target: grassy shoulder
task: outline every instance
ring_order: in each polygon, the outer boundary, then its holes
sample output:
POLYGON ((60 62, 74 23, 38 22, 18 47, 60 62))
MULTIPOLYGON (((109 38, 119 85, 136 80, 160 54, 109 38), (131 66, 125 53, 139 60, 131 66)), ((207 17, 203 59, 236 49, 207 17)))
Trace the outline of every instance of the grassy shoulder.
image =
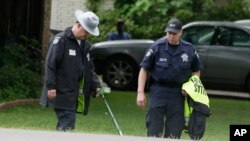
MULTIPOLYGON (((250 102, 245 100, 222 99, 216 98, 211 98, 210 103, 212 114, 207 120, 206 132, 202 140, 207 141, 213 140, 214 141, 225 141, 229 140, 229 124, 250 124, 250 102)), ((138 108, 135 103, 136 97, 136 92, 127 92, 113 91, 111 94, 106 96, 108 102, 116 119, 124 134, 124 135, 139 136, 146 136, 145 120, 146 110, 142 110, 138 108)), ((25 106, 16 107, 0 111, 0 127, 11 128, 20 128, 38 130, 54 130, 56 123, 56 117, 53 110, 49 108, 42 108, 38 105, 29 105, 25 106)), ((80 114, 77 114, 76 128, 74 132, 80 132, 102 134, 118 134, 116 127, 114 125, 102 98, 94 98, 96 99, 91 99, 91 103, 88 116, 84 116, 80 114)), ((188 134, 182 133, 182 139, 189 139, 188 134)))

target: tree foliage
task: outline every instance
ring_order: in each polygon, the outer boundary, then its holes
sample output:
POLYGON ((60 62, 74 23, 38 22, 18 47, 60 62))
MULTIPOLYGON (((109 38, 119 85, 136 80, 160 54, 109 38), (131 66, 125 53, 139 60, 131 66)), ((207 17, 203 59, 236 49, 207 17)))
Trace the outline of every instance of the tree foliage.
POLYGON ((100 8, 101 0, 87 0, 86 3, 86 7, 90 10, 94 12, 98 11, 99 6, 100 8))
POLYGON ((115 9, 113 10, 102 12, 104 11, 97 11, 100 19, 100 28, 101 36, 92 39, 93 42, 104 41, 108 32, 116 31, 115 22, 117 19, 121 18, 125 20, 126 30, 131 33, 133 39, 156 39, 165 35, 164 30, 167 24, 168 20, 174 17, 178 18, 185 24, 192 21, 205 20, 222 20, 233 21, 241 19, 250 19, 250 2, 247 0, 232 0, 222 5, 218 5, 212 0, 153 0, 115 0, 115 9))
POLYGON ((221 6, 213 5, 208 8, 207 7, 206 13, 208 13, 206 16, 208 20, 219 20, 234 21, 240 19, 249 19, 250 17, 250 2, 246 0, 233 0, 229 3, 227 3, 221 6))

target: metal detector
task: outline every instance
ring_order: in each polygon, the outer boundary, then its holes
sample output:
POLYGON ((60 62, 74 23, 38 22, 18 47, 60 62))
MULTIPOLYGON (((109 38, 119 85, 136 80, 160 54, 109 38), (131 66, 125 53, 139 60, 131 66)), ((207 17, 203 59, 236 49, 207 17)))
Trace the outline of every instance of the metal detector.
POLYGON ((114 116, 108 103, 105 97, 105 93, 106 94, 111 92, 111 89, 108 87, 103 87, 99 89, 99 93, 104 100, 106 106, 108 110, 110 115, 111 115, 113 122, 115 125, 117 129, 120 136, 123 136, 123 134, 114 116))

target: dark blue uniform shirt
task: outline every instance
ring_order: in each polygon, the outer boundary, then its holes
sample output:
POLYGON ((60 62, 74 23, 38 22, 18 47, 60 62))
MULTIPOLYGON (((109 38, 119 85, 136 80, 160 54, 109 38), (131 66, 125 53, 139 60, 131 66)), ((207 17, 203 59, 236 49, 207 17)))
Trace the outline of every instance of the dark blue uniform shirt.
POLYGON ((161 38, 154 43, 147 52, 143 60, 139 65, 149 71, 150 76, 152 80, 150 91, 152 91, 151 96, 153 97, 157 97, 161 98, 162 96, 173 97, 177 93, 179 96, 181 85, 189 79, 192 74, 192 72, 196 72, 202 68, 201 62, 198 55, 193 47, 190 43, 181 40, 179 46, 174 50, 173 47, 169 47, 168 43, 166 38, 161 38), (172 96, 168 95, 171 94, 172 96))
POLYGON ((123 32, 122 34, 118 34, 118 32, 112 32, 108 34, 107 39, 108 40, 126 40, 131 39, 131 35, 127 32, 123 32))

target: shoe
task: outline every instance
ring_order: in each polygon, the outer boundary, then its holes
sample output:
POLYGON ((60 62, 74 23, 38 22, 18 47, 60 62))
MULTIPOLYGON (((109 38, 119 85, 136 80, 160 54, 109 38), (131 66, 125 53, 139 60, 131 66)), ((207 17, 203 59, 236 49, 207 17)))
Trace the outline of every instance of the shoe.
POLYGON ((65 131, 65 129, 61 127, 57 127, 56 130, 59 131, 65 131))
POLYGON ((64 132, 68 131, 66 132, 71 131, 75 128, 70 127, 62 128, 63 127, 59 127, 55 129, 58 131, 64 132))

